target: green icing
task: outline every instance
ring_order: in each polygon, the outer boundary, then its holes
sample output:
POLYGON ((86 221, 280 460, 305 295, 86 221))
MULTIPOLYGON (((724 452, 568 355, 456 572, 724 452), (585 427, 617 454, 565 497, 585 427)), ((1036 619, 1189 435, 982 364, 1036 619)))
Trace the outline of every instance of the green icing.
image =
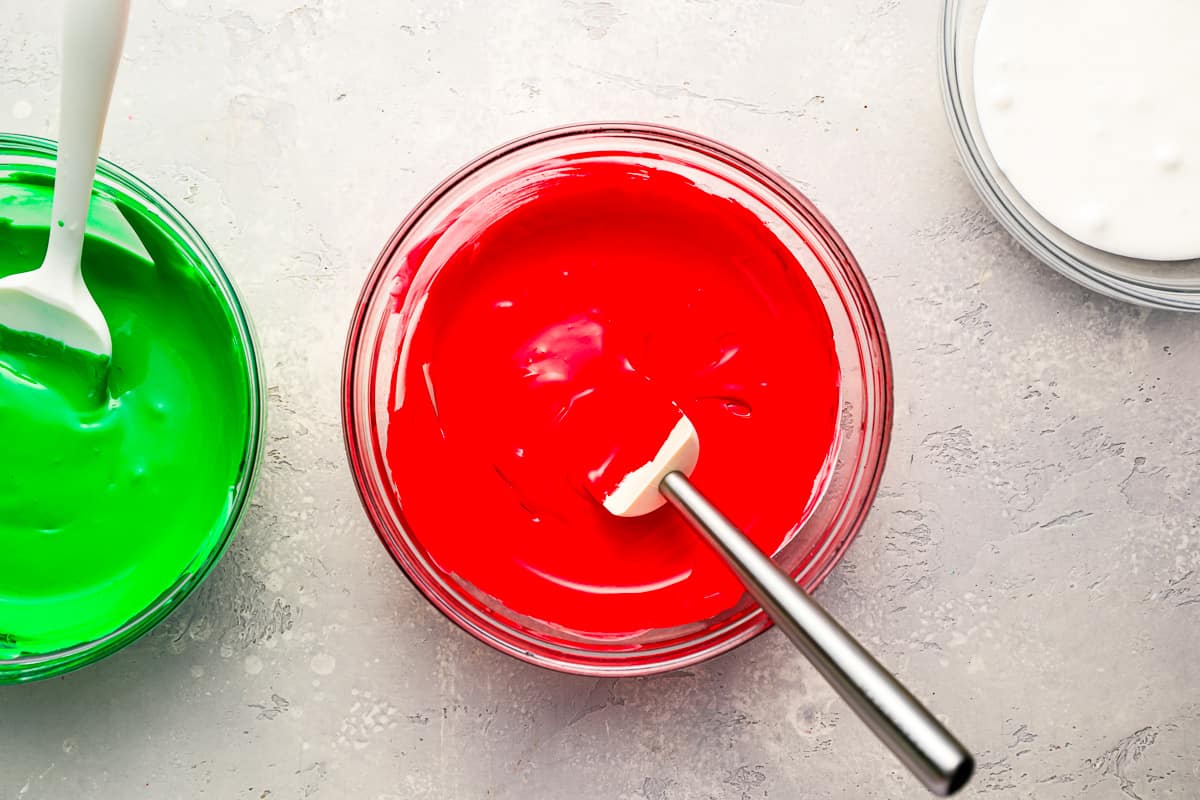
MULTIPOLYGON (((0 248, 14 248, 31 243, 29 239, 13 239, 4 228, 25 229, 45 234, 51 211, 53 188, 52 176, 39 171, 9 172, 0 183, 0 248)), ((126 251, 133 263, 152 265, 152 259, 139 238, 113 201, 103 196, 93 195, 86 227, 88 237, 108 242, 126 251)))
MULTIPOLYGON (((114 347, 108 371, 79 352, 13 345, 12 332, 0 332, 0 663, 20 655, 52 652, 104 637, 135 617, 187 575, 203 566, 221 544, 235 486, 242 475, 252 404, 246 359, 234 319, 216 284, 182 242, 160 221, 97 196, 93 203, 83 261, 84 278, 109 323, 114 347)), ((35 268, 45 251, 50 214, 50 193, 28 174, 0 179, 0 276, 35 268)))

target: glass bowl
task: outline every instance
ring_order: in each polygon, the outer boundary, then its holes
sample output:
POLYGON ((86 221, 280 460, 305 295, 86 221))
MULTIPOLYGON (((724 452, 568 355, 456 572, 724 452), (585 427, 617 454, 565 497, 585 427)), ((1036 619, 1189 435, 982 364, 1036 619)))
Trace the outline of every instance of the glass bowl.
POLYGON ((343 422, 348 455, 364 508, 380 539, 413 584, 450 619, 488 645, 527 662, 565 672, 597 676, 641 675, 685 667, 727 651, 769 628, 769 619, 746 598, 720 616, 682 627, 653 629, 621 642, 572 634, 521 618, 441 569, 423 548, 418 532, 410 529, 392 488, 385 460, 388 387, 399 331, 390 311, 401 306, 421 267, 421 241, 472 211, 472 200, 557 159, 592 154, 620 158, 623 165, 683 168, 704 176, 706 189, 731 198, 749 198, 760 217, 797 258, 820 295, 831 322, 842 381, 840 430, 827 466, 826 488, 801 529, 774 554, 775 560, 808 589, 816 587, 838 561, 862 523, 877 489, 889 442, 892 414, 892 374, 884 329, 866 280, 846 245, 811 203, 780 177, 739 152, 698 135, 649 124, 599 123, 551 129, 519 139, 485 154, 450 176, 418 204, 392 235, 370 271, 354 314, 346 347, 343 381, 343 422))
MULTIPOLYGON (((6 654, 0 649, 0 685, 47 678, 88 665, 124 647, 154 627, 176 608, 205 578, 227 548, 248 505, 261 459, 266 409, 263 380, 252 327, 236 291, 211 250, 183 215, 151 187, 116 165, 101 159, 98 165, 93 193, 116 203, 128 215, 135 215, 140 223, 154 228, 172 243, 178 254, 206 277, 227 311, 232 335, 239 346, 247 368, 246 440, 240 456, 237 483, 231 487, 221 518, 216 521, 212 533, 199 541, 195 555, 172 583, 138 613, 100 637, 51 652, 6 654)), ((30 172, 48 176, 53 174, 56 152, 55 142, 35 137, 0 133, 0 173, 30 172)))
POLYGON ((983 201, 1007 231, 1041 261, 1073 281, 1109 297, 1141 305, 1174 310, 1200 311, 1200 259, 1181 261, 1155 261, 1119 256, 1085 245, 1052 225, 1025 202, 999 169, 989 151, 979 125, 974 92, 974 48, 986 0, 944 0, 939 43, 941 85, 946 113, 964 168, 983 201))

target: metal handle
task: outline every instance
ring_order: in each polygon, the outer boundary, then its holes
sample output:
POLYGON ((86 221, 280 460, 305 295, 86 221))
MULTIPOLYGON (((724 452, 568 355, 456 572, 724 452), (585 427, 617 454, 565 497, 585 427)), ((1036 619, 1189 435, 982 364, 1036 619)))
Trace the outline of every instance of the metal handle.
POLYGON ((756 601, 855 712, 930 791, 941 796, 951 795, 967 783, 974 769, 974 759, 954 736, 850 635, 699 492, 681 472, 671 472, 660 483, 660 492, 722 556, 756 601))

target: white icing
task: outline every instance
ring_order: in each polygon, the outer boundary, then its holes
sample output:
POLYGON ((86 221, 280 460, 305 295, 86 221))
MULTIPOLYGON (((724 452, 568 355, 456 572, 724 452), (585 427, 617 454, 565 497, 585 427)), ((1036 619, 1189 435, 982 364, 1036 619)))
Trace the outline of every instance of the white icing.
POLYGON ((1023 198, 1048 221, 1081 242, 1119 255, 1158 260, 1200 258, 1200 52, 1195 33, 1200 27, 1200 2, 1193 0, 989 0, 981 20, 974 57, 976 103, 981 129, 996 163, 1023 198))

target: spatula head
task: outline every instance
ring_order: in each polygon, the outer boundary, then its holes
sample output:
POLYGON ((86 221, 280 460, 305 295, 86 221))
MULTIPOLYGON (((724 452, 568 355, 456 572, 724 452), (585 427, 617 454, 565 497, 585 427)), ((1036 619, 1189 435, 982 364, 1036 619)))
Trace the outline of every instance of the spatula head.
POLYGON ((651 459, 641 466, 619 478, 613 488, 605 490, 602 503, 606 510, 617 516, 628 517, 639 516, 650 513, 665 504, 665 498, 659 490, 659 486, 666 475, 672 472, 680 472, 687 476, 695 469, 699 455, 699 439, 693 424, 683 412, 679 410, 679 418, 651 459))
POLYGON ((21 334, 27 334, 27 346, 34 348, 45 348, 48 340, 62 343, 63 347, 93 353, 110 359, 112 350, 111 337, 106 320, 81 280, 62 282, 46 280, 41 269, 0 278, 0 325, 8 329, 10 335, 5 337, 8 348, 23 347, 21 334))

